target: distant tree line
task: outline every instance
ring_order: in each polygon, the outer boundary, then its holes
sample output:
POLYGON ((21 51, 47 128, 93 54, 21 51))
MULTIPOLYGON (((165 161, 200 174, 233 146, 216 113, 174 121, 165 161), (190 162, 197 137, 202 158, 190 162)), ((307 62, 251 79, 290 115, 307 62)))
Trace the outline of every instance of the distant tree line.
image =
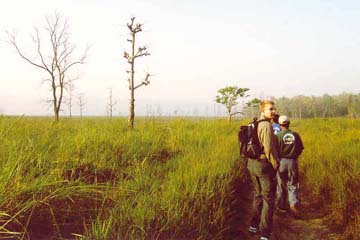
MULTIPOLYGON (((349 117, 356 118, 360 117, 360 94, 343 93, 338 95, 333 95, 325 94, 321 96, 303 96, 303 95, 291 97, 287 97, 271 98, 276 103, 277 113, 287 115, 293 118, 315 118, 338 117, 349 117)), ((243 108, 244 117, 250 118, 259 115, 258 105, 251 105, 243 108)))

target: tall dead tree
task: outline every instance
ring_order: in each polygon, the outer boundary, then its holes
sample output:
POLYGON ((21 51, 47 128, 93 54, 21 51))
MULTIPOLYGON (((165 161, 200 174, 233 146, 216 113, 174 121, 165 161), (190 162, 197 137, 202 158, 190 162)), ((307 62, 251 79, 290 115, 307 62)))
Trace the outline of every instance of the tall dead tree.
POLYGON ((142 31, 142 24, 138 23, 134 24, 135 17, 132 17, 130 23, 126 24, 130 32, 131 38, 126 40, 131 43, 131 53, 124 51, 124 57, 130 65, 130 70, 126 71, 129 75, 128 82, 129 80, 130 100, 129 112, 128 123, 130 128, 132 129, 134 128, 135 108, 135 90, 140 87, 144 85, 148 85, 150 83, 149 78, 151 74, 147 73, 144 79, 139 85, 135 85, 134 75, 135 77, 135 61, 137 58, 150 55, 147 51, 147 47, 138 47, 136 51, 134 50, 136 49, 135 44, 136 34, 142 31))
POLYGON ((70 70, 74 68, 74 66, 84 63, 87 53, 87 48, 81 56, 75 57, 75 45, 70 42, 69 23, 59 13, 55 13, 53 17, 46 17, 46 24, 42 32, 40 32, 39 28, 35 26, 35 33, 32 38, 34 44, 33 48, 34 52, 33 56, 28 56, 25 52, 19 45, 15 34, 8 32, 9 43, 14 47, 21 58, 37 68, 44 70, 49 76, 44 82, 48 82, 51 90, 51 100, 53 107, 55 121, 59 121, 59 114, 62 106, 65 89, 76 79, 70 77, 70 70), (44 34, 46 37, 46 41, 42 41, 44 34))
POLYGON ((110 115, 110 118, 112 118, 114 109, 116 104, 117 104, 117 102, 113 100, 112 88, 110 88, 109 91, 109 97, 107 107, 107 113, 109 117, 110 115))

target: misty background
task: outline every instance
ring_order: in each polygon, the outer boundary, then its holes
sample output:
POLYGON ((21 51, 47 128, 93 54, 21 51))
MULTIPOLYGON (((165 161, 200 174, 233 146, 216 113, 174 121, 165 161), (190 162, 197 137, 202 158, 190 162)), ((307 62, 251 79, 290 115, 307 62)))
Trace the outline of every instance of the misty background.
MULTIPOLYGON (((132 15, 144 26, 137 39, 138 44, 147 46, 151 55, 140 60, 136 66, 136 80, 141 81, 147 71, 153 74, 150 85, 139 89, 135 95, 136 114, 211 116, 224 113, 223 107, 213 102, 219 88, 233 85, 250 88, 250 98, 291 97, 299 95, 314 96, 321 96, 325 94, 336 95, 346 92, 355 94, 359 93, 360 85, 359 77, 360 73, 360 30, 358 26, 360 19, 360 3, 356 1, 303 1, 299 2, 283 1, 188 1, 143 0, 125 1, 98 1, 92 0, 68 1, 36 0, 31 2, 23 0, 6 1, 1 0, 0 19, 0 112, 9 115, 52 115, 52 108, 45 102, 51 98, 48 86, 40 84, 47 74, 23 61, 7 42, 5 31, 15 31, 20 41, 19 43, 29 54, 33 50, 31 38, 35 25, 41 29, 45 24, 45 17, 59 11, 63 16, 68 18, 72 42, 81 50, 89 44, 90 48, 87 63, 77 68, 80 79, 75 82, 75 94, 84 94, 84 115, 105 116, 109 88, 113 90, 113 97, 117 102, 113 115, 127 115, 129 98, 129 94, 126 70, 128 65, 122 55, 124 50, 129 48, 126 24, 132 15)), ((75 102, 73 112, 74 116, 79 113, 75 102)), ((62 116, 67 114, 67 109, 64 105, 62 116)))

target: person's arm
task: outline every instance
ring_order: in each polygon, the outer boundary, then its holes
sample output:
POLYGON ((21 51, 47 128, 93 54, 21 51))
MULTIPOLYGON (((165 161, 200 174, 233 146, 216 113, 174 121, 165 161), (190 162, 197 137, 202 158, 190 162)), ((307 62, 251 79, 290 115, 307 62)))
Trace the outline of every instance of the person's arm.
POLYGON ((296 160, 299 157, 302 152, 304 148, 304 146, 300 136, 297 132, 296 135, 296 143, 297 147, 296 145, 297 150, 296 155, 296 160))
POLYGON ((278 153, 278 157, 280 160, 281 156, 280 151, 282 144, 282 139, 281 132, 280 132, 276 134, 275 134, 277 145, 278 153))

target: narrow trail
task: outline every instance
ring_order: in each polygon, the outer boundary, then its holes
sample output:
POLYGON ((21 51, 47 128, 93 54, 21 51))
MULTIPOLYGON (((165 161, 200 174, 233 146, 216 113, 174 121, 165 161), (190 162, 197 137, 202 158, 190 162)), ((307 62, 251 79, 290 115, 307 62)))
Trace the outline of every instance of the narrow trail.
MULTIPOLYGON (((271 236, 271 240, 290 240, 294 239, 309 240, 334 240, 341 239, 341 235, 331 230, 325 223, 325 214, 317 208, 306 201, 306 196, 301 196, 302 202, 301 218, 296 219, 287 213, 274 212, 273 225, 273 232, 271 236)), ((231 207, 231 214, 228 219, 228 224, 229 228, 224 235, 222 239, 231 240, 253 240, 260 239, 260 235, 255 233, 255 235, 248 233, 247 229, 248 229, 251 216, 253 193, 252 183, 250 184, 245 180, 239 180, 234 183, 234 189, 233 196, 236 198, 231 207)), ((249 179, 244 176, 240 179, 249 179)))

